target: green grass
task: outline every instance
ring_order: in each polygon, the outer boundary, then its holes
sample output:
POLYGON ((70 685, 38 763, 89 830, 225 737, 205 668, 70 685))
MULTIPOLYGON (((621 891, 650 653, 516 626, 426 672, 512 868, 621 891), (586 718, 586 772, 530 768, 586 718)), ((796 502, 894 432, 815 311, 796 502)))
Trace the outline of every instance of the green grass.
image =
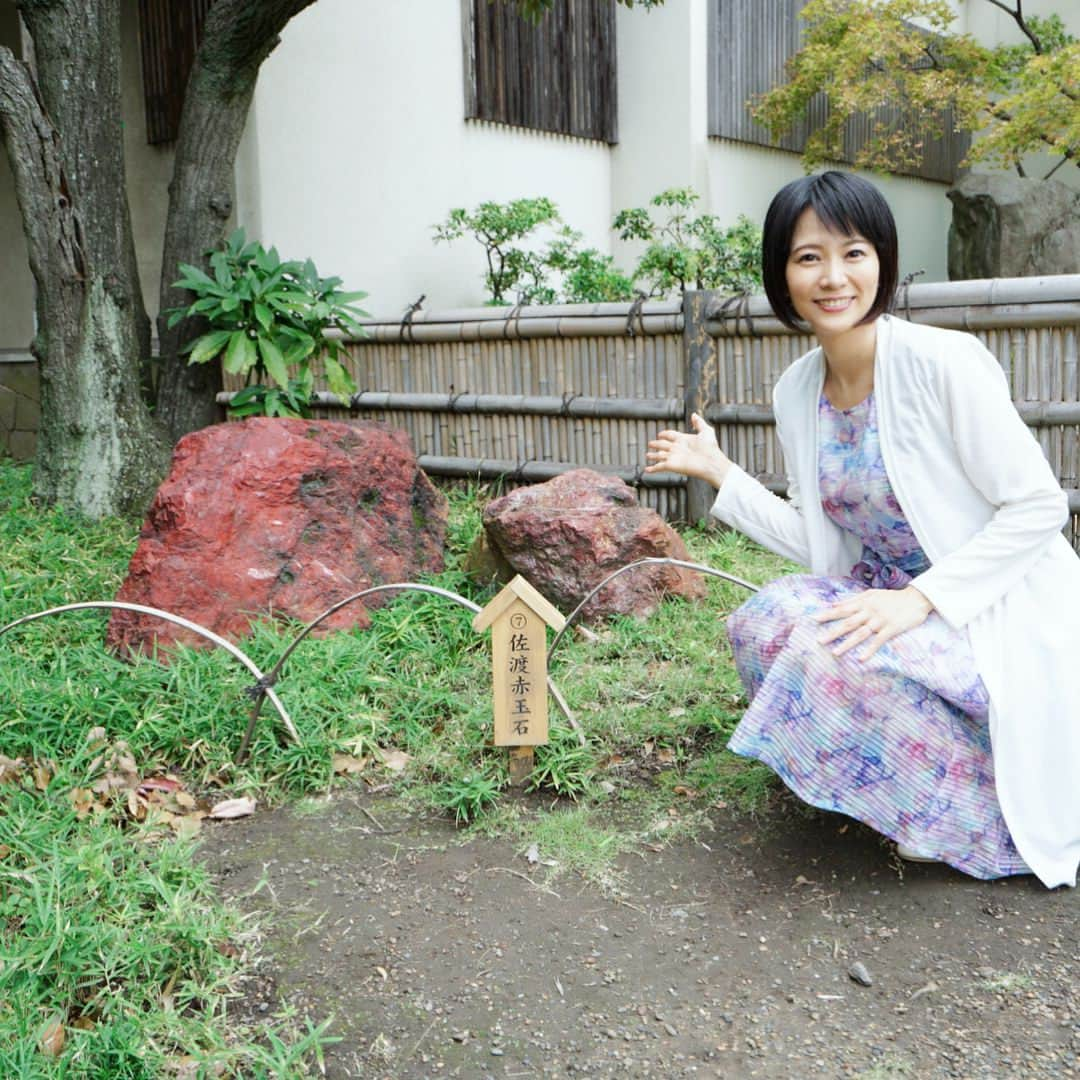
MULTIPOLYGON (((542 810, 511 809, 505 797, 506 755, 490 746, 490 661, 485 640, 472 631, 470 613, 437 597, 410 593, 373 612, 371 630, 307 639, 291 658, 276 688, 304 738, 299 747, 282 738, 273 711, 265 707, 248 762, 240 769, 231 762, 247 721, 249 675, 222 649, 183 651, 167 667, 147 658, 122 663, 103 648, 105 613, 73 612, 26 625, 0 638, 0 756, 22 760, 0 784, 0 1077, 132 1077, 169 1075, 179 1061, 199 1061, 205 1075, 299 1077, 316 1064, 325 1033, 301 1029, 287 1013, 252 1028, 232 1019, 229 1002, 258 946, 258 931, 221 904, 192 854, 192 841, 169 836, 167 826, 133 820, 122 797, 81 818, 71 793, 91 791, 109 769, 100 752, 128 753, 141 777, 170 773, 202 799, 251 794, 263 805, 292 801, 303 807, 334 784, 333 754, 349 754, 400 796, 536 847, 551 873, 572 871, 615 889, 617 856, 643 841, 660 842, 694 833, 716 804, 758 805, 772 787, 768 771, 737 759, 723 748, 745 704, 724 634, 724 616, 746 597, 739 588, 709 578, 707 602, 667 602, 649 621, 614 620, 591 643, 570 637, 552 660, 552 673, 587 735, 584 747, 552 705, 550 745, 537 748, 534 786, 544 797, 542 810), (56 1059, 41 1052, 40 1035, 59 1021, 67 1041, 56 1059), (407 766, 394 772, 379 762, 394 751, 407 766), (93 728, 105 729, 101 742, 87 743, 93 728)), ((89 524, 31 505, 29 469, 0 461, 0 624, 54 605, 115 596, 137 536, 124 521, 89 524)), ((684 535, 693 559, 762 582, 783 571, 783 564, 737 535, 688 530, 684 535)), ((481 492, 452 489, 447 570, 431 581, 485 604, 495 590, 474 587, 459 568, 480 527, 481 492)), ((283 651, 298 628, 264 623, 241 645, 265 671, 283 651)))

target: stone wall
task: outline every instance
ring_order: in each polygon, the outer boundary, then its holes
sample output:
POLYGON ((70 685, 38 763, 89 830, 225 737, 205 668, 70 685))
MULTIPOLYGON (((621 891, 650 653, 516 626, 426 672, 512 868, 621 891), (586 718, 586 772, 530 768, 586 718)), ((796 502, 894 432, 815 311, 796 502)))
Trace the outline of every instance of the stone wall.
POLYGON ((38 368, 25 352, 0 350, 0 455, 9 454, 17 461, 27 461, 34 457, 40 413, 40 398, 38 368))

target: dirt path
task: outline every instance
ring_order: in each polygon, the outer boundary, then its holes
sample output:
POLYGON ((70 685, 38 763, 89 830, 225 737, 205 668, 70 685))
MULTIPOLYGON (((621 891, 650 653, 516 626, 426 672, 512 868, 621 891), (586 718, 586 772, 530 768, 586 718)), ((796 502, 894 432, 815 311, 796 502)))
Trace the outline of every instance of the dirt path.
POLYGON ((897 866, 874 835, 836 816, 795 813, 783 804, 754 822, 719 815, 703 841, 625 858, 621 895, 613 899, 569 876, 551 882, 508 844, 463 838, 447 821, 404 816, 393 805, 354 792, 229 824, 208 834, 203 857, 235 903, 269 917, 264 968, 248 986, 242 1010, 273 1013, 283 999, 318 1021, 332 1014, 340 1042, 327 1052, 327 1077, 538 1077, 547 1076, 975 1078, 1080 1076, 1080 895, 1074 890, 1047 891, 1029 878, 982 884, 939 866, 897 866), (848 972, 858 961, 873 982, 860 986, 848 972))

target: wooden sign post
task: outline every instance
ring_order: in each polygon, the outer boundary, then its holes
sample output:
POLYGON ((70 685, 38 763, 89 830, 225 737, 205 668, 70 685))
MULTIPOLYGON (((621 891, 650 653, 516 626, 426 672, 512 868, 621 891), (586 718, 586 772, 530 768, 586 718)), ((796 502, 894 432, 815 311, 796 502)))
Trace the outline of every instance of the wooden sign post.
POLYGON ((563 615, 519 574, 474 618, 473 626, 477 633, 492 628, 494 745, 510 747, 510 778, 513 785, 524 785, 533 768, 534 746, 548 743, 547 685, 547 625, 559 631, 566 624, 563 615))

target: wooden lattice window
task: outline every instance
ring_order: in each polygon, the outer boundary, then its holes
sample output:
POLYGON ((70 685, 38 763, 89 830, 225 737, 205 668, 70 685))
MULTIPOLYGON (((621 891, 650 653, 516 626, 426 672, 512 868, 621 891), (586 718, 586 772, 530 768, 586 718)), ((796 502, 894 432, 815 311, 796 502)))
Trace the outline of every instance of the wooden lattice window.
POLYGON ((174 141, 177 136, 187 82, 201 37, 206 14, 213 0, 139 0, 141 52, 148 142, 152 145, 174 141))
POLYGON ((537 25, 519 16, 513 3, 483 0, 464 0, 466 117, 614 143, 617 139, 615 0, 557 0, 537 25))
MULTIPOLYGON (((828 115, 827 103, 821 94, 811 100, 806 119, 776 145, 765 128, 752 119, 746 102, 784 80, 786 62, 799 48, 802 22, 798 16, 808 0, 710 0, 709 53, 709 131, 712 136, 763 146, 775 146, 801 154, 810 133, 823 125, 828 115)), ((923 140, 923 157, 917 166, 895 171, 935 181, 953 182, 971 143, 968 133, 947 133, 938 139, 927 135, 923 140)), ((873 115, 858 115, 846 124, 843 159, 850 163, 871 135, 875 121, 883 120, 890 124, 901 118, 900 110, 887 106, 873 115)))

